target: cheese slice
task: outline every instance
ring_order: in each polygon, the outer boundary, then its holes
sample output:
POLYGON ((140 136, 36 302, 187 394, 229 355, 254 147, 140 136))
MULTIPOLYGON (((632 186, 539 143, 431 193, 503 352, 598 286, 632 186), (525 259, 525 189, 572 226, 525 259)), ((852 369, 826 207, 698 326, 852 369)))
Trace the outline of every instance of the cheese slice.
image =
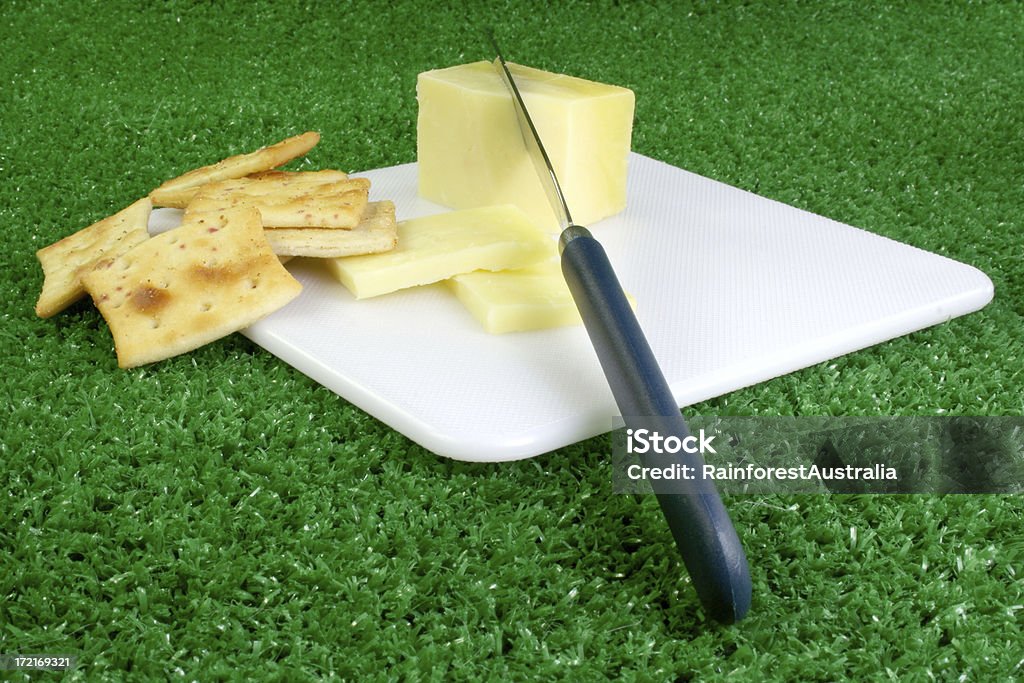
MULTIPOLYGON (((522 138, 511 97, 492 63, 484 61, 421 73, 417 82, 418 112, 417 142, 419 195, 427 199, 456 209, 503 203, 515 203, 543 228, 553 231, 558 225, 522 138)), ((626 199, 627 160, 630 149, 635 97, 632 90, 511 64, 511 70, 558 177, 575 222, 585 226, 624 210, 626 199)))
POLYGON ((537 262, 551 253, 552 239, 530 221, 520 209, 510 205, 501 205, 446 213, 403 221, 397 224, 398 242, 396 248, 384 253, 325 260, 330 271, 358 299, 373 297, 411 287, 442 281, 458 274, 479 270, 497 270, 521 268, 537 262))
MULTIPOLYGON (((562 273, 559 260, 555 257, 527 268, 497 272, 478 271, 453 277, 447 282, 457 298, 481 324, 487 332, 494 334, 541 329, 582 324, 580 314, 562 273)), ((635 300, 627 292, 627 298, 635 309, 635 300)))

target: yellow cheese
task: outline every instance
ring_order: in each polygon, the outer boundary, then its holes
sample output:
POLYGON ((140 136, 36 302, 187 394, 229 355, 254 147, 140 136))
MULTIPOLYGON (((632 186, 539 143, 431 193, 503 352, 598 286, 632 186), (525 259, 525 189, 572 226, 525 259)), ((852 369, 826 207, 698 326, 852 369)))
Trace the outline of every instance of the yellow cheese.
MULTIPOLYGON (((489 333, 496 334, 582 324, 579 312, 566 283, 557 258, 522 269, 497 272, 479 271, 455 276, 448 281, 455 295, 489 333)), ((635 307, 635 301, 627 294, 631 304, 635 307)))
POLYGON ((497 270, 521 268, 537 262, 551 253, 551 239, 514 206, 502 205, 452 212, 398 222, 398 243, 393 250, 383 253, 324 260, 334 276, 359 299, 377 296, 410 287, 438 282, 458 274, 479 270, 497 270))
MULTIPOLYGON (((558 225, 526 150, 510 95, 491 62, 478 62, 419 74, 417 88, 419 107, 417 135, 419 194, 427 199, 456 209, 513 202, 545 229, 554 230, 558 225)), ((585 226, 621 211, 625 207, 627 160, 630 149, 635 96, 631 90, 511 64, 511 70, 551 160, 575 222, 585 226)))

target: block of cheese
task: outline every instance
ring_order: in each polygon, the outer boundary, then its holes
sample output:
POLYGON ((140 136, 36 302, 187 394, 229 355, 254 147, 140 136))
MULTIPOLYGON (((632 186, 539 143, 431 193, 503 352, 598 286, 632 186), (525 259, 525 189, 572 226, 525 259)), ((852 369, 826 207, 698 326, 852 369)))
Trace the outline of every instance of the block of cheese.
MULTIPOLYGON (((417 85, 418 106, 417 149, 419 195, 453 209, 514 202, 544 229, 555 230, 558 225, 525 147, 510 94, 492 63, 483 61, 421 73, 417 85)), ((635 95, 628 89, 511 64, 511 70, 551 160, 576 224, 587 225, 624 210, 626 198, 627 159, 630 149, 635 95)))
MULTIPOLYGON (((496 272, 479 271, 455 276, 447 282, 458 299, 481 324, 487 332, 494 334, 541 329, 581 324, 581 317, 563 276, 559 260, 555 257, 526 268, 496 272)), ((631 304, 635 309, 635 299, 627 294, 631 304)))
POLYGON ((398 244, 393 250, 382 253, 325 260, 330 272, 360 300, 411 287, 442 281, 458 274, 479 270, 497 270, 521 268, 537 262, 551 253, 552 240, 519 209, 511 205, 499 205, 446 213, 403 221, 397 224, 398 244))

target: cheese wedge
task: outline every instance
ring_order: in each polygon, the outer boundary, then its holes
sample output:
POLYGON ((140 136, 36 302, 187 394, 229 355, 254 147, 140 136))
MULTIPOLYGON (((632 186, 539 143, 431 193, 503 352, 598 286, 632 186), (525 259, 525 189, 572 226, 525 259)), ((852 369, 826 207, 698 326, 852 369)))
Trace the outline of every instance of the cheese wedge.
MULTIPOLYGON (((514 203, 545 229, 554 230, 558 225, 523 141, 511 97, 492 63, 484 61, 421 73, 417 82, 418 110, 417 142, 419 195, 427 199, 456 209, 505 203, 514 203)), ((551 160, 576 223, 585 226, 622 211, 626 202, 627 159, 630 150, 635 94, 627 89, 510 64, 511 70, 551 160)))
MULTIPOLYGON (((495 272, 478 271, 455 276, 447 282, 457 298, 490 334, 494 334, 550 328, 582 324, 581 317, 561 270, 560 262, 554 258, 523 269, 495 272)), ((627 293, 627 297, 635 310, 636 304, 634 298, 627 293)))
POLYGON ((394 249, 383 253, 324 260, 329 270, 358 299, 373 297, 411 287, 442 281, 458 274, 479 270, 498 270, 522 268, 545 258, 551 251, 551 238, 530 221, 522 211, 510 204, 447 213, 403 221, 397 224, 398 242, 394 249))

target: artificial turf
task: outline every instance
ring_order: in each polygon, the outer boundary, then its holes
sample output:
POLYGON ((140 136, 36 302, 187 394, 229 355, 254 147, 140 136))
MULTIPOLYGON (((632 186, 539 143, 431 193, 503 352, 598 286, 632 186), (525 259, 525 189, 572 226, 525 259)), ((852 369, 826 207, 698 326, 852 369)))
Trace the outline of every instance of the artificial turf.
MULTIPOLYGON (((553 679, 694 680, 1012 680, 1024 678, 1024 503, 1016 496, 726 496, 753 570, 754 602, 747 620, 727 628, 704 617, 652 498, 613 495, 604 436, 517 464, 473 465, 437 458, 237 335, 183 356, 133 371, 117 370, 107 326, 87 302, 45 321, 32 312, 42 279, 35 250, 122 207, 175 173, 312 128, 324 138, 308 157, 310 167, 362 170, 415 161, 416 73, 491 56, 479 25, 493 25, 512 61, 631 87, 637 95, 633 150, 709 177, 969 263, 992 277, 996 299, 980 312, 692 407, 693 413, 772 415, 1021 415, 1024 359, 1021 242, 1024 153, 1024 7, 1014 3, 718 3, 476 4, 437 8, 417 3, 85 3, 7 1, 0 12, 0 154, 2 425, 0 448, 0 654, 66 653, 80 658, 65 680, 553 679)), ((15 681, 56 676, 7 671, 15 681)))

